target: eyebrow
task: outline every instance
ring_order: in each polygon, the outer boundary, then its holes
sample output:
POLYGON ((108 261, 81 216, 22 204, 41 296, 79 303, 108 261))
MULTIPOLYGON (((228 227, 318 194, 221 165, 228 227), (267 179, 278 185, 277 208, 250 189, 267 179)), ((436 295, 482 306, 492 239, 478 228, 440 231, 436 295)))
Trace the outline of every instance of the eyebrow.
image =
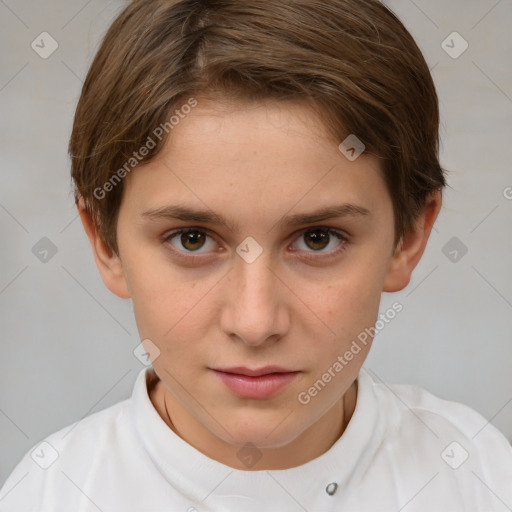
MULTIPOLYGON (((150 209, 143 212, 140 216, 152 220, 172 220, 191 221, 200 223, 219 224, 225 225, 231 230, 236 232, 238 229, 238 224, 229 222, 222 216, 210 210, 199 210, 180 205, 169 205, 167 206, 150 209)), ((367 217, 371 216, 371 212, 366 208, 355 204, 343 203, 345 204, 327 206, 312 212, 294 214, 284 216, 274 225, 285 226, 294 226, 313 223, 335 218, 352 217, 367 217)))

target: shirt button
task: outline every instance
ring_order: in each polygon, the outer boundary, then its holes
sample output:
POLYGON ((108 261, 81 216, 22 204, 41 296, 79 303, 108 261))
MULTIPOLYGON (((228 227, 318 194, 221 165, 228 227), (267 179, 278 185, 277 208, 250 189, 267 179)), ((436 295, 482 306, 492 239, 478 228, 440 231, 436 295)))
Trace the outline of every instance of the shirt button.
POLYGON ((326 491, 331 497, 335 493, 338 487, 338 484, 334 482, 331 483, 326 486, 326 491))

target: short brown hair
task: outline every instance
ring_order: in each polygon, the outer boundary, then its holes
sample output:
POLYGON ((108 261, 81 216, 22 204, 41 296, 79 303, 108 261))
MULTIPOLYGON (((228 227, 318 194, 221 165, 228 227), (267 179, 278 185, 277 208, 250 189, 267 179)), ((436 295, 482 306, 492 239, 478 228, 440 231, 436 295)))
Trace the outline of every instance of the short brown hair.
MULTIPOLYGON (((411 227, 430 193, 445 186, 444 172, 438 161, 439 114, 437 93, 425 59, 412 37, 393 12, 377 0, 221 0, 133 0, 117 17, 106 34, 87 75, 77 107, 69 146, 76 202, 82 198, 107 244, 117 253, 116 227, 123 186, 122 179, 108 187, 108 195, 98 193, 132 157, 134 152, 144 145, 156 127, 166 123, 173 111, 191 97, 217 93, 222 97, 253 101, 268 99, 304 101, 312 105, 322 117, 328 130, 339 143, 349 134, 354 134, 366 145, 366 151, 379 157, 393 205, 395 220, 395 245, 411 227)), ((160 151, 168 133, 147 152, 141 162, 148 162, 160 151)))

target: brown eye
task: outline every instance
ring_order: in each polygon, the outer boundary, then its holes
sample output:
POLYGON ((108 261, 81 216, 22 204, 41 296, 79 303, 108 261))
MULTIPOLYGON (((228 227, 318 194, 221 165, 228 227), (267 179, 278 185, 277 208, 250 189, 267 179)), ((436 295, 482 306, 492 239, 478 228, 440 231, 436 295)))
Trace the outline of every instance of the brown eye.
POLYGON ((298 250, 308 254, 319 253, 319 256, 324 255, 333 254, 339 250, 345 248, 348 242, 348 238, 343 233, 328 227, 318 227, 320 228, 309 229, 302 232, 298 238, 294 245, 294 250, 298 250))
POLYGON ((193 251, 200 249, 204 245, 206 237, 204 233, 197 231, 190 231, 181 234, 180 241, 183 247, 184 247, 188 250, 193 251))
POLYGON ((186 254, 196 252, 202 254, 211 250, 215 250, 216 244, 212 238, 204 230, 196 229, 180 229, 164 237, 164 241, 172 245, 178 252, 186 254))
POLYGON ((308 247, 314 250, 320 250, 325 248, 329 244, 330 238, 330 234, 324 231, 316 230, 318 231, 311 231, 304 234, 304 239, 308 247))

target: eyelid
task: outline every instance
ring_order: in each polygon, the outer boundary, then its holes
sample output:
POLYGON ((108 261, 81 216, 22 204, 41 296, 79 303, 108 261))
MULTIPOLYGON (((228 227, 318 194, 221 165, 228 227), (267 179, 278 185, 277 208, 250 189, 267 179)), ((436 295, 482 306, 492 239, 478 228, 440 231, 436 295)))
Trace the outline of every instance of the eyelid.
POLYGON ((349 241, 349 235, 346 231, 336 228, 328 226, 320 225, 315 226, 311 226, 300 230, 296 232, 293 236, 298 237, 308 232, 317 230, 326 232, 330 234, 333 234, 341 239, 349 241))

